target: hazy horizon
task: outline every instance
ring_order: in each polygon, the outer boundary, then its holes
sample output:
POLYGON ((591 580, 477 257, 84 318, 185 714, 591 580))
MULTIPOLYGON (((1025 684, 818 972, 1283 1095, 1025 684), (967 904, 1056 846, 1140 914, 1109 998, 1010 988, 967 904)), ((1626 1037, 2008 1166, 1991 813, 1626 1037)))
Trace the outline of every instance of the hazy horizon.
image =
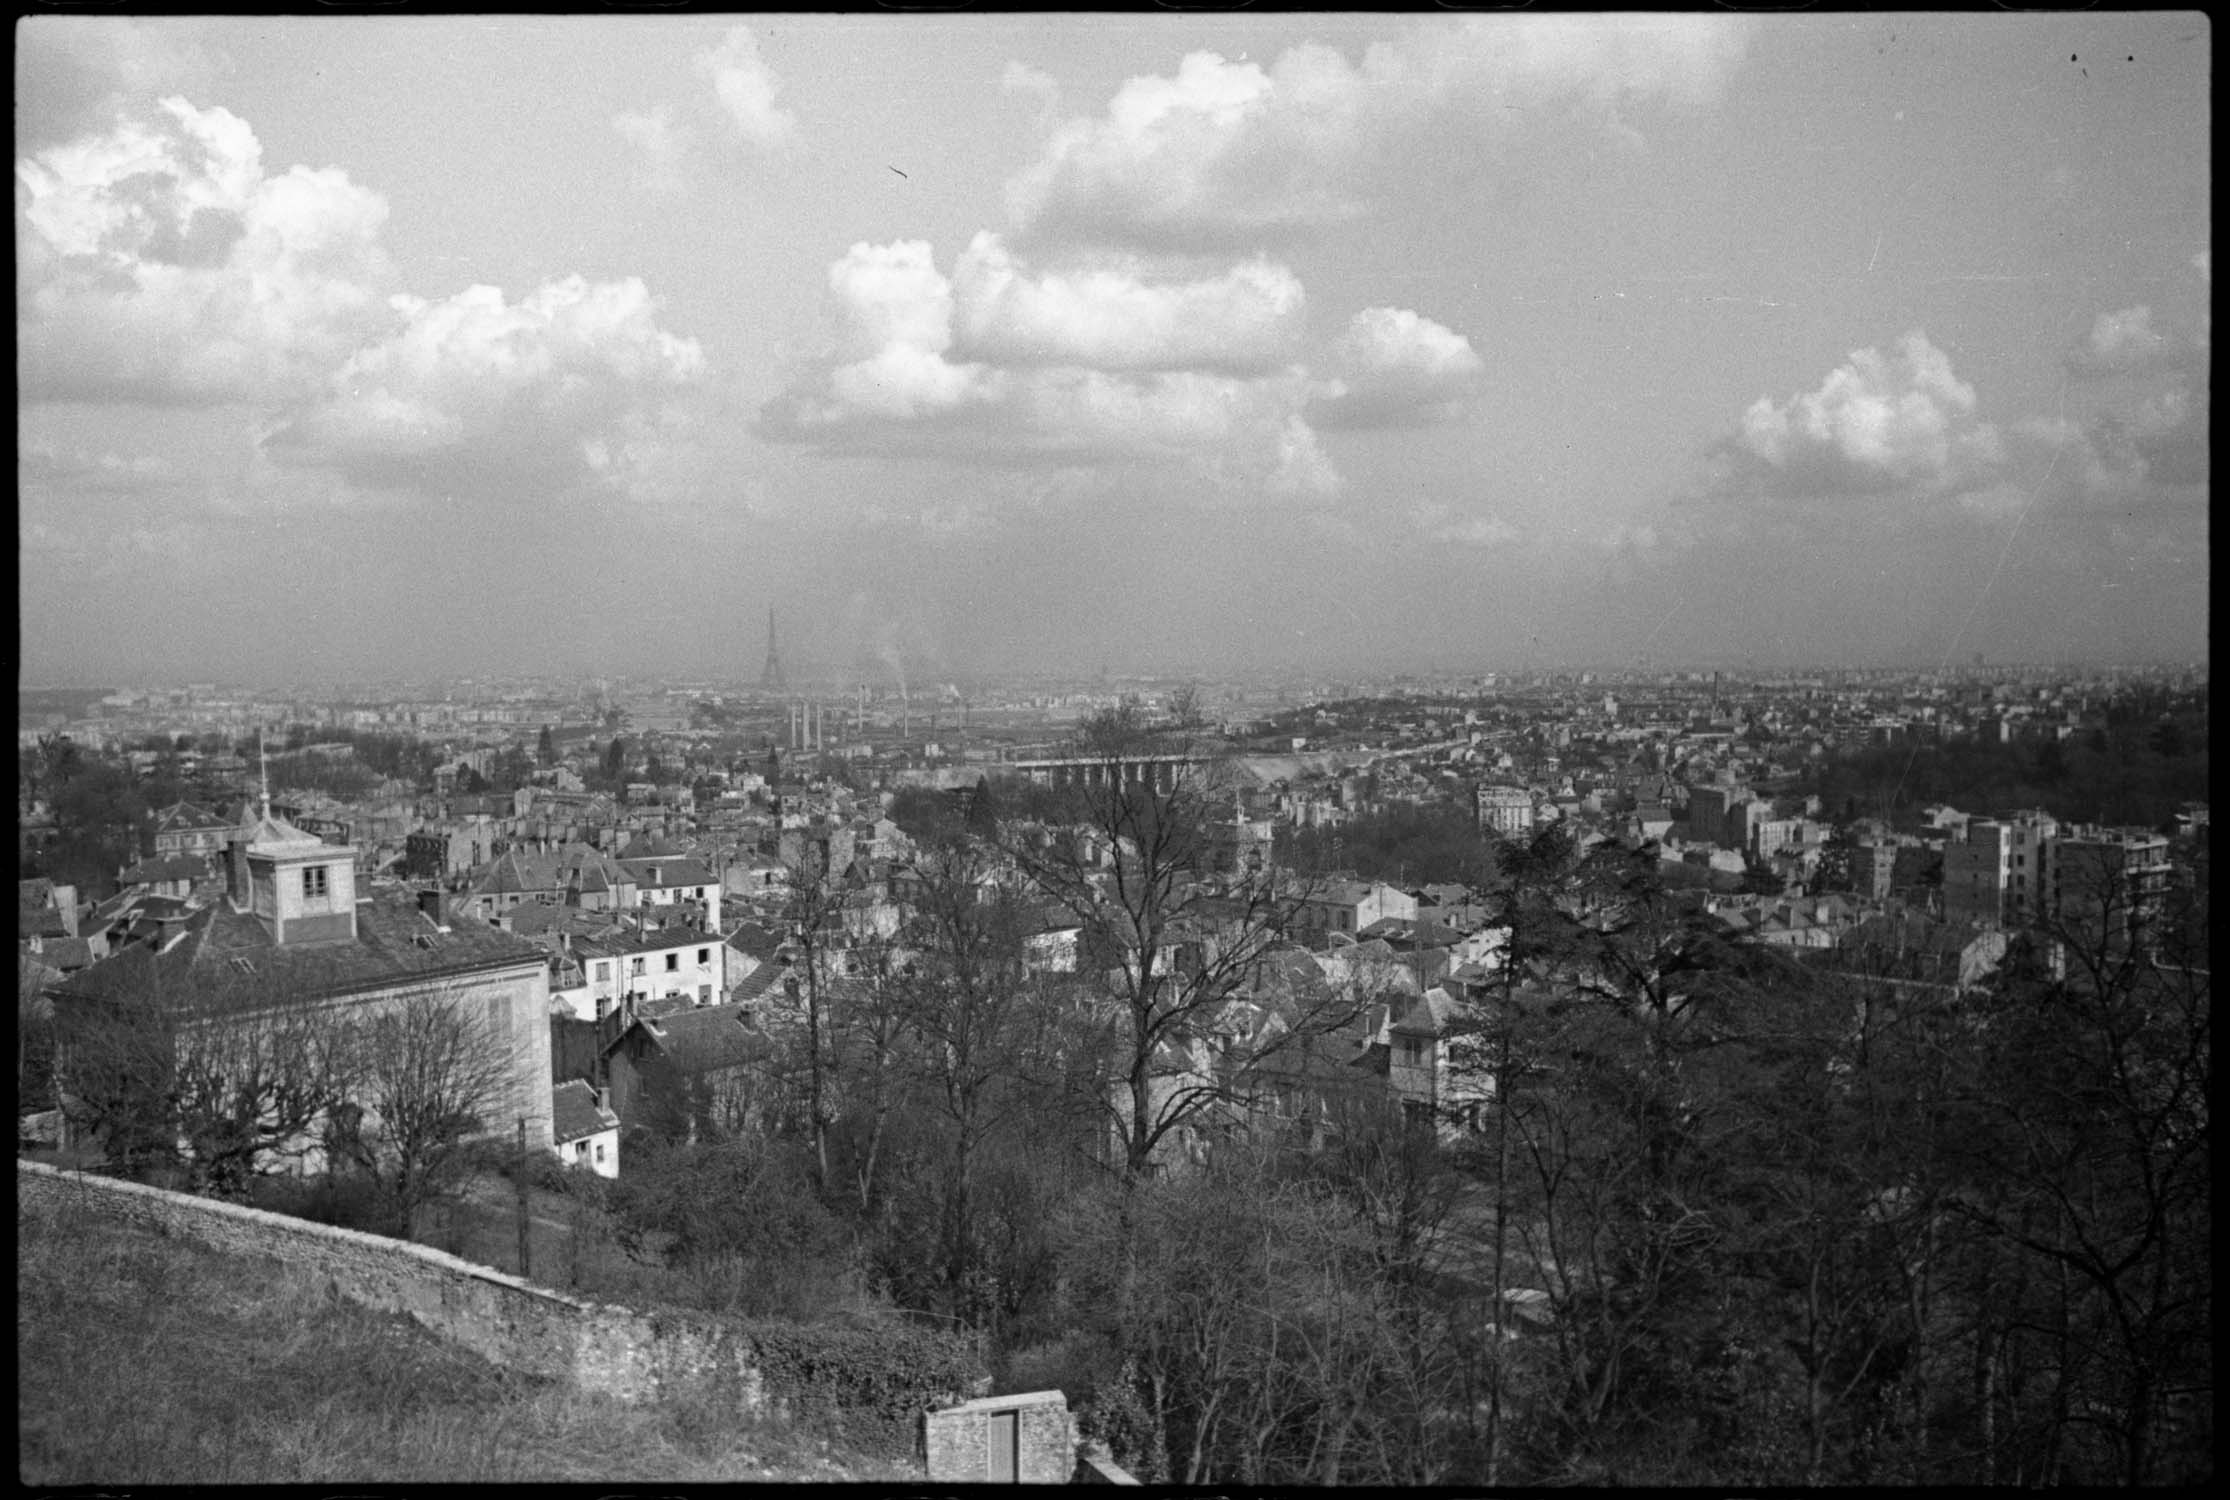
POLYGON ((2205 660, 2210 576, 2211 22, 2195 11, 2072 15, 1538 16, 1371 15, 32 17, 15 32, 21 681, 305 681, 595 675, 756 680, 772 607, 792 670, 892 661, 926 675, 1525 671, 1564 665, 1908 666, 2205 660))

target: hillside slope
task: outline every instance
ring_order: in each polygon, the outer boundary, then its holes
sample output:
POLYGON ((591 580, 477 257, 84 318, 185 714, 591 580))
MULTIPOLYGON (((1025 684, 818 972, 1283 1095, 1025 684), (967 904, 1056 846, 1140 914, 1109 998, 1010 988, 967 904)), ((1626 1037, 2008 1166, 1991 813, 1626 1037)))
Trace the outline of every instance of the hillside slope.
POLYGON ((629 1408, 516 1376, 446 1344, 410 1321, 335 1301, 268 1264, 229 1259, 190 1244, 63 1212, 25 1214, 19 1207, 19 1480, 27 1484, 641 1481, 920 1481, 920 1467, 901 1457, 849 1451, 817 1421, 746 1420, 707 1401, 680 1399, 629 1408))

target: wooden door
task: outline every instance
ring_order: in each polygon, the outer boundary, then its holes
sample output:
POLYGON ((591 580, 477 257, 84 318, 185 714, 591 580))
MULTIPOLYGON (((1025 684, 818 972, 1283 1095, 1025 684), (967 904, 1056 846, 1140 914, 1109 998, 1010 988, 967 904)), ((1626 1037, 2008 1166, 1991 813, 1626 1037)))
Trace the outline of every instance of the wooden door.
POLYGON ((987 1425, 987 1481, 1007 1483, 1017 1482, 1018 1434, 1018 1411, 1009 1410, 991 1413, 987 1425))

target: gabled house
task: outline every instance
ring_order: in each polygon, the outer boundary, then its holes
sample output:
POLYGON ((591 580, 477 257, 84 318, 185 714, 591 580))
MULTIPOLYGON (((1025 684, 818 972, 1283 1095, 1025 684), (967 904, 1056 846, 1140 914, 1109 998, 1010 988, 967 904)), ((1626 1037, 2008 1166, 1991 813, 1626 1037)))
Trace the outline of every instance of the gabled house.
POLYGON ((194 802, 179 802, 158 810, 154 816, 152 846, 155 856, 194 855, 215 858, 223 853, 228 835, 236 824, 217 812, 194 802))
POLYGON ((618 1177, 621 1121, 608 1104, 608 1091, 596 1089, 584 1080, 574 1079, 555 1084, 552 1090, 553 1139, 560 1161, 567 1165, 583 1165, 604 1178, 618 1177))
POLYGON ((726 1004, 653 1016, 638 1015, 604 1051, 604 1064, 610 1084, 610 1103, 624 1132, 643 1130, 689 1140, 708 1130, 734 1133, 763 1125, 768 1096, 763 1086, 764 1073, 775 1052, 774 1044, 756 1024, 751 1005, 726 1004))
POLYGON ((594 1020, 653 999, 677 998, 697 1006, 717 1005, 727 995, 726 944, 721 937, 690 926, 663 927, 623 928, 600 937, 582 937, 571 942, 570 951, 583 970, 594 1020))
POLYGON ((210 886, 214 884, 208 860, 197 854, 176 854, 146 858, 119 872, 119 888, 184 900, 194 894, 197 886, 210 886))

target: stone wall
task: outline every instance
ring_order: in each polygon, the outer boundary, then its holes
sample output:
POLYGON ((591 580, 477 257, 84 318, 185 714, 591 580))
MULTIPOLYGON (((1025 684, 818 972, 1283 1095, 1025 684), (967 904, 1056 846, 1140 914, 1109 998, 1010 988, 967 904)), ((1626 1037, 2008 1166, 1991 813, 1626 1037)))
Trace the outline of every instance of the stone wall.
POLYGON ((994 1417, 1012 1416, 1014 1450, 1011 1456, 1014 1483, 1061 1484, 1069 1483, 1077 1462, 1077 1433, 1063 1391, 1052 1391, 985 1397, 928 1414, 924 1420, 923 1441, 925 1465, 931 1482, 969 1483, 985 1481, 1004 1465, 990 1456, 994 1417))
POLYGON ((431 1331, 509 1369, 572 1382, 585 1391, 625 1400, 643 1400, 675 1386, 711 1384, 732 1392, 740 1414, 761 1412, 768 1404, 763 1376, 753 1363, 744 1334, 710 1315, 679 1311, 649 1314, 579 1301, 432 1248, 133 1183, 66 1171, 18 1159, 18 1213, 77 1213, 185 1239, 222 1253, 268 1260, 365 1306, 408 1315, 431 1331))

